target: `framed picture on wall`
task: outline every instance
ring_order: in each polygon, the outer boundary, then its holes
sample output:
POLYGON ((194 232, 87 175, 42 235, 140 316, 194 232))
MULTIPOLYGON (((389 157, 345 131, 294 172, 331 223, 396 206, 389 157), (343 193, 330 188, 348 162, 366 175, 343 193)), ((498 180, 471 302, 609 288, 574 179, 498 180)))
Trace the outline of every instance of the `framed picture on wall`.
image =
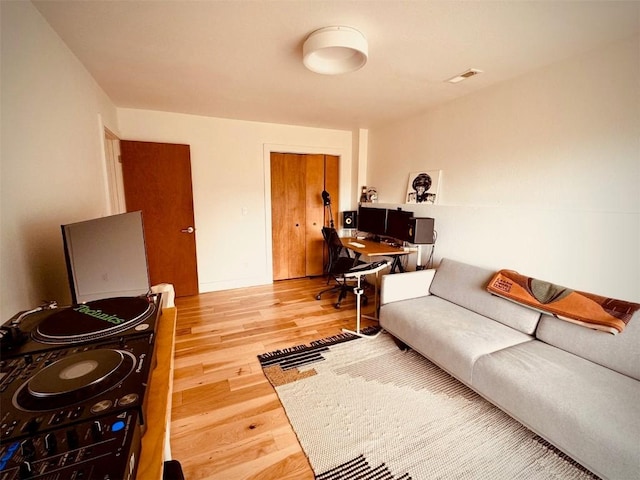
POLYGON ((435 204, 437 201, 438 192, 441 174, 441 170, 433 170, 431 171, 410 172, 409 177, 406 198, 406 203, 411 204, 435 204))

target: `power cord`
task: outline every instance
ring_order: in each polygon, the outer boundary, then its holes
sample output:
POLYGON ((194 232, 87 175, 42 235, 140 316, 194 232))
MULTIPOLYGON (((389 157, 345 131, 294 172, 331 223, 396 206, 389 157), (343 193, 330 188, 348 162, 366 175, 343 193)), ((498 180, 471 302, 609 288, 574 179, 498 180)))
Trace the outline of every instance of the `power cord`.
POLYGON ((418 265, 416 266, 416 270, 421 270, 428 269, 432 268, 436 241, 437 239, 437 231, 434 230, 433 237, 433 242, 431 245, 431 249, 427 260, 425 264, 426 265, 418 265))

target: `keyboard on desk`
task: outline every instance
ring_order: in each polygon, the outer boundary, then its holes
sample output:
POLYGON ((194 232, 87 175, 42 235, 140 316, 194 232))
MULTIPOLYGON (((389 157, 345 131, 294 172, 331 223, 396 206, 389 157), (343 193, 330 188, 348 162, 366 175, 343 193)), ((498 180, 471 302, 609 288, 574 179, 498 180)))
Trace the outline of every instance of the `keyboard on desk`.
POLYGON ((360 248, 364 248, 365 246, 364 244, 357 242, 349 241, 348 244, 349 245, 360 248))

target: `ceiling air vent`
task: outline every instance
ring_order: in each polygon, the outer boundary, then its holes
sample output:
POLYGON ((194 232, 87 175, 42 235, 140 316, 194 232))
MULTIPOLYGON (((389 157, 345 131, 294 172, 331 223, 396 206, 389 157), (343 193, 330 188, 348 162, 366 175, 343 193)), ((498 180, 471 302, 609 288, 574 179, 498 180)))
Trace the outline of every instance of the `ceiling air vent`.
POLYGON ((447 82, 452 83, 458 83, 469 78, 484 72, 481 71, 483 70, 475 69, 469 69, 463 73, 451 78, 447 80, 447 82))

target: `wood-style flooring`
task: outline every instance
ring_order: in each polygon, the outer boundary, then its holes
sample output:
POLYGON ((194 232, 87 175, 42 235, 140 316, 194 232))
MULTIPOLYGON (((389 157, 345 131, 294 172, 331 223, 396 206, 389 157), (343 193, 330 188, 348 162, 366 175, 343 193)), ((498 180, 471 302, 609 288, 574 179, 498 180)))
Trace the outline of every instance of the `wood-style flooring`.
MULTIPOLYGON (((313 479, 313 474, 274 390, 263 375, 257 356, 262 353, 306 343, 340 333, 342 328, 354 329, 356 320, 355 297, 351 293, 338 310, 333 307, 337 295, 327 294, 319 301, 314 297, 327 285, 324 277, 278 281, 272 285, 235 289, 176 299, 177 317, 171 434, 172 457, 180 461, 187 480, 212 479, 232 480, 249 479, 313 479)), ((362 311, 372 312, 374 294, 370 294, 369 306, 362 311)), ((363 326, 372 325, 371 321, 363 320, 363 326)))

